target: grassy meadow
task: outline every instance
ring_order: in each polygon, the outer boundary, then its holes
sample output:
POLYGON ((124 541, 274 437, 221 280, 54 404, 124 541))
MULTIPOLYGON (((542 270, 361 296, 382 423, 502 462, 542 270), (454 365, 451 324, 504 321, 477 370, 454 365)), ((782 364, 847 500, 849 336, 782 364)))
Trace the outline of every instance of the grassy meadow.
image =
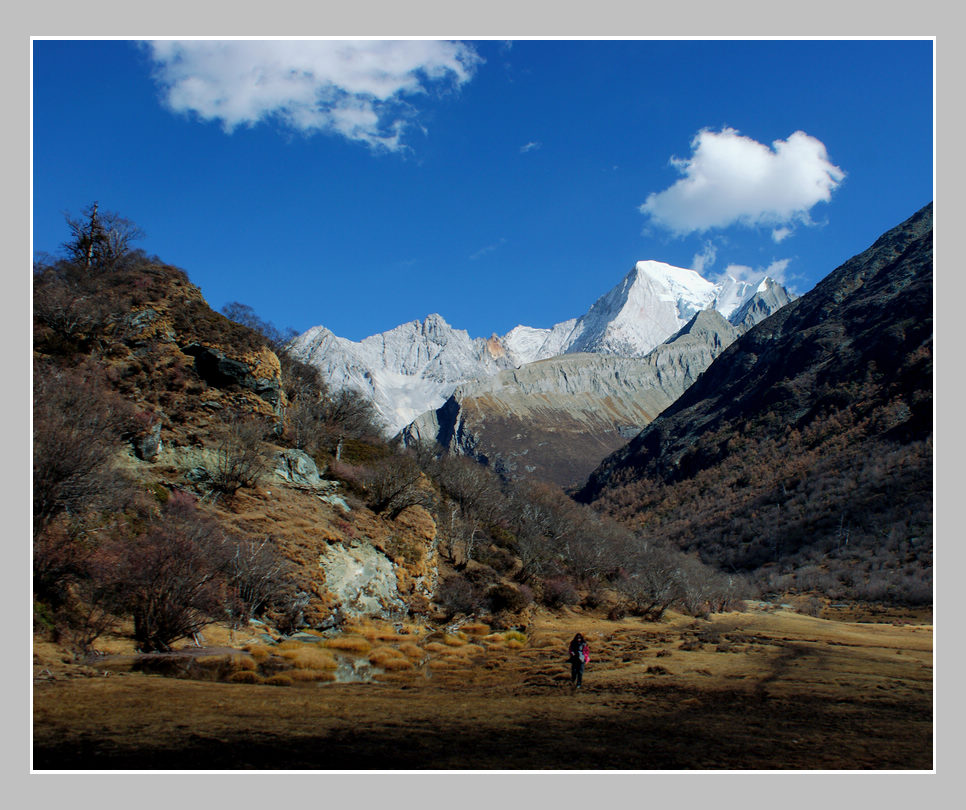
POLYGON ((367 621, 348 624, 339 635, 268 641, 255 632, 209 626, 201 648, 186 644, 174 655, 136 656, 122 635, 99 644, 104 655, 80 665, 68 660, 56 646, 37 641, 34 650, 34 769, 337 770, 656 770, 717 769, 927 770, 933 768, 933 639, 931 617, 879 613, 820 618, 780 609, 751 609, 699 619, 671 613, 662 622, 612 621, 569 610, 534 614, 526 632, 494 630, 480 620, 444 631, 367 621), (588 639, 592 653, 581 690, 571 689, 565 647, 578 630, 588 639))

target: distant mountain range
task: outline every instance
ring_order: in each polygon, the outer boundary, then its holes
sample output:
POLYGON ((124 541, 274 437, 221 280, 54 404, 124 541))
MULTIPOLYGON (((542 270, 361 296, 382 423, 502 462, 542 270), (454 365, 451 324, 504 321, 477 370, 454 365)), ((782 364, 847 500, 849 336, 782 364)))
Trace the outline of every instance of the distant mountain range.
MULTIPOLYGON (((756 285, 729 278, 715 285, 694 271, 654 261, 639 261, 616 287, 596 301, 585 315, 545 328, 518 326, 501 337, 470 338, 466 331, 453 328, 437 313, 356 342, 338 337, 323 326, 316 326, 291 341, 290 354, 318 368, 332 389, 352 388, 372 401, 388 435, 395 435, 423 414, 441 408, 460 385, 487 379, 535 362, 568 355, 591 354, 622 358, 642 358, 689 324, 697 313, 713 309, 741 332, 794 298, 784 287, 768 277, 756 285)), ((621 417, 640 428, 643 420, 621 417)))

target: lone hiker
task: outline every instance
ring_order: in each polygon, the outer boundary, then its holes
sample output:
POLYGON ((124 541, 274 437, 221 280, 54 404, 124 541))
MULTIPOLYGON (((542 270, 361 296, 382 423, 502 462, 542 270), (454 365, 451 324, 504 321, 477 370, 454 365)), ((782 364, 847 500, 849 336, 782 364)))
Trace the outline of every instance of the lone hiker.
POLYGON ((569 660, 571 664, 571 682, 574 687, 580 688, 582 684, 582 678, 585 665, 589 660, 589 647, 581 634, 577 633, 569 646, 569 660))

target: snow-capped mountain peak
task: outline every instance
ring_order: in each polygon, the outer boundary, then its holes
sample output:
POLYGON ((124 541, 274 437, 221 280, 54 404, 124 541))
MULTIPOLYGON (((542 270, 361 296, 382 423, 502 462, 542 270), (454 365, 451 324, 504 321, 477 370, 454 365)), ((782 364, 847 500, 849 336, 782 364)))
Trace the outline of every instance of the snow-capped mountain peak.
POLYGON ((350 387, 370 398, 392 434, 426 411, 437 409, 460 383, 560 355, 584 352, 640 358, 674 335, 702 310, 714 309, 740 329, 746 329, 792 299, 783 287, 767 278, 759 286, 729 277, 716 285, 695 271, 652 260, 638 261, 617 286, 599 298, 585 315, 543 329, 519 325, 502 337, 470 338, 466 331, 454 329, 437 313, 356 342, 340 338, 321 326, 312 328, 291 342, 290 350, 299 359, 318 367, 332 389, 350 387))

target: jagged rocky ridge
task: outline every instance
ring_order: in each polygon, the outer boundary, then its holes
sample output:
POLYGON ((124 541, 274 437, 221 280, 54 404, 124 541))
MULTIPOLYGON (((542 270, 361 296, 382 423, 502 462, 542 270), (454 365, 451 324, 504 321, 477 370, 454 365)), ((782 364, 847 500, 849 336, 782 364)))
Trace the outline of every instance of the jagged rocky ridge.
POLYGON ((422 414, 440 408, 458 385, 559 355, 588 353, 640 359, 684 326, 699 312, 711 308, 745 328, 791 300, 791 294, 768 278, 756 286, 730 279, 715 285, 695 272, 654 261, 638 262, 618 286, 599 299, 583 317, 564 321, 548 329, 519 326, 502 337, 472 338, 465 331, 454 329, 438 314, 356 342, 339 337, 320 325, 295 338, 288 350, 302 361, 318 367, 331 388, 352 388, 371 400, 384 423, 387 435, 393 435, 422 414))

